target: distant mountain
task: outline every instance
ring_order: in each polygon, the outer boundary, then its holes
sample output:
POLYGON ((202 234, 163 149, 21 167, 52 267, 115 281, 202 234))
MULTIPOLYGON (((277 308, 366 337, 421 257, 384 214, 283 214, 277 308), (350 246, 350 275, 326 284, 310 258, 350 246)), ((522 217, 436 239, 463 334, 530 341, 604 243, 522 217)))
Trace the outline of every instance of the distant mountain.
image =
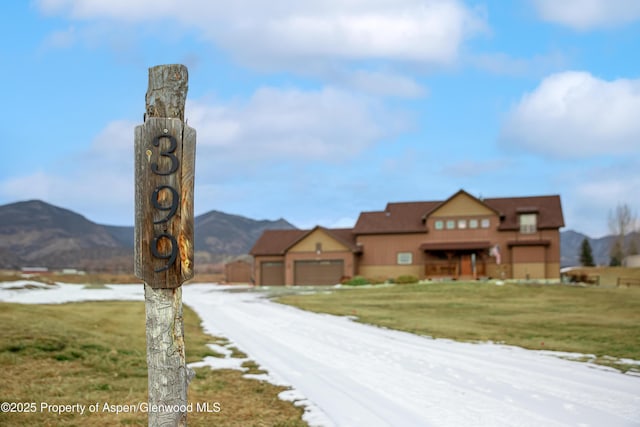
POLYGON ((37 265, 57 268, 66 267, 85 267, 84 259, 90 256, 99 260, 100 258, 111 259, 114 255, 123 256, 132 252, 132 248, 125 247, 110 233, 107 227, 92 222, 80 215, 69 210, 51 205, 38 200, 32 200, 0 206, 0 251, 12 255, 0 258, 0 268, 12 268, 37 265))
POLYGON ((297 228, 282 218, 274 221, 266 220, 255 220, 240 216, 228 214, 215 210, 195 217, 195 251, 205 251, 212 254, 239 255, 247 253, 265 229, 293 229, 297 228))
MULTIPOLYGON (((610 259, 610 248, 615 240, 615 236, 606 236, 594 239, 573 230, 561 231, 561 266, 576 266, 580 265, 580 258, 581 245, 584 238, 587 238, 592 249, 594 261, 597 265, 609 265, 610 259)), ((637 242, 640 242, 640 233, 629 233, 625 238, 625 246, 626 248, 632 238, 637 242)))
MULTIPOLYGON (((0 268, 18 268, 26 266, 43 266, 51 268, 73 268, 132 272, 133 265, 134 228, 96 224, 78 213, 37 200, 32 200, 0 206, 0 268)), ((195 236, 196 262, 217 263, 229 257, 248 253, 264 229, 290 229, 295 227, 285 220, 256 220, 215 211, 195 217, 195 236)))
MULTIPOLYGON (((131 272, 133 268, 134 227, 112 226, 96 224, 78 213, 37 200, 31 200, 0 206, 0 268, 18 268, 26 266, 45 266, 51 268, 75 268, 110 271, 115 270, 131 272)), ((256 220, 215 210, 195 217, 195 234, 196 266, 219 263, 230 257, 246 254, 265 229, 295 229, 287 220, 256 220)), ((609 249, 615 237, 607 236, 595 239, 573 230, 561 231, 561 266, 579 266, 580 245, 585 237, 591 244, 595 262, 599 265, 609 265, 609 249)), ((633 237, 640 243, 640 233, 627 236, 627 243, 633 237)))

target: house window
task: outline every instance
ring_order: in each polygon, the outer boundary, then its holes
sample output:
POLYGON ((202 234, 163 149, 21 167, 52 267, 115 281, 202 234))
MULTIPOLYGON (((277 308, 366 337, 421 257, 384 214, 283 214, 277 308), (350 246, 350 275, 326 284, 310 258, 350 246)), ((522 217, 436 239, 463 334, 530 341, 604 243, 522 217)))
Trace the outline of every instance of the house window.
POLYGON ((467 227, 467 220, 465 219, 459 219, 457 225, 459 229, 466 229, 467 227))
POLYGON ((487 218, 485 218, 481 220, 481 227, 484 228, 489 228, 490 226, 490 220, 487 218))
POLYGON ((320 242, 316 242, 315 246, 316 248, 316 254, 321 254, 322 250, 322 243, 320 242))
POLYGON ((436 220, 434 224, 436 230, 442 230, 444 228, 444 224, 442 220, 436 220))
POLYGON ((446 228, 450 230, 455 228, 455 220, 447 220, 446 223, 446 228))
POLYGON ((412 264, 412 252, 401 252, 397 253, 397 264, 403 265, 412 264))
POLYGON ((470 219, 469 222, 469 228, 473 229, 477 229, 479 224, 477 219, 470 219))
POLYGON ((537 231, 537 214, 522 214, 519 216, 520 222, 520 233, 527 234, 531 234, 537 231))

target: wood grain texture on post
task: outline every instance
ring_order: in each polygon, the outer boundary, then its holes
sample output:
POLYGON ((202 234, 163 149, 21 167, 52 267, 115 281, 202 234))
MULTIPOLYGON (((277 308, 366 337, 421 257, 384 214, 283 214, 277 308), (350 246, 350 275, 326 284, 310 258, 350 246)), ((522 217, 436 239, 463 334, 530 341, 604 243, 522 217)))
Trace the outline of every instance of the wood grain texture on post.
POLYGON ((185 355, 181 284, 193 277, 193 241, 194 233, 193 200, 196 132, 184 123, 184 108, 188 85, 188 71, 183 65, 161 65, 149 69, 149 84, 146 96, 145 122, 135 130, 135 275, 145 282, 145 295, 149 406, 148 418, 150 426, 186 426, 187 389, 192 373, 185 365, 185 355))
POLYGON ((186 67, 179 65, 156 66, 149 70, 149 86, 146 96, 145 124, 136 127, 135 134, 135 274, 153 288, 175 288, 193 277, 194 238, 193 197, 195 162, 195 130, 184 124, 184 106, 186 99, 188 74, 186 67))

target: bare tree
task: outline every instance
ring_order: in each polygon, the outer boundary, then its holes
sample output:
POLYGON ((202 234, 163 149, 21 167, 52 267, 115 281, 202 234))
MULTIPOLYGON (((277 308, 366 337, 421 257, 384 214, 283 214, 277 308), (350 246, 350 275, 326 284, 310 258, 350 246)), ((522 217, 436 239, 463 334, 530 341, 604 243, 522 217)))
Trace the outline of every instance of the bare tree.
POLYGON ((610 249, 610 254, 611 260, 610 265, 621 265, 623 258, 627 255, 637 252, 637 246, 633 235, 629 236, 629 242, 625 246, 625 237, 630 234, 638 231, 639 224, 637 216, 626 203, 619 203, 616 207, 615 211, 610 211, 608 220, 610 232, 615 236, 610 249))

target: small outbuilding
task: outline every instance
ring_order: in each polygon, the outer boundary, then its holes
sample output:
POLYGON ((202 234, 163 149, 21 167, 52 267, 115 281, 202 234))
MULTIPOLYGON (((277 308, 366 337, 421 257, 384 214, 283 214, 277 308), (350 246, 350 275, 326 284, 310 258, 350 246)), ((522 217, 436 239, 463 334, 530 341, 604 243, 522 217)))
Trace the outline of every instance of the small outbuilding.
POLYGON ((243 259, 236 259, 236 260, 229 262, 225 264, 225 281, 228 283, 252 283, 252 272, 253 268, 252 264, 249 260, 243 259))

